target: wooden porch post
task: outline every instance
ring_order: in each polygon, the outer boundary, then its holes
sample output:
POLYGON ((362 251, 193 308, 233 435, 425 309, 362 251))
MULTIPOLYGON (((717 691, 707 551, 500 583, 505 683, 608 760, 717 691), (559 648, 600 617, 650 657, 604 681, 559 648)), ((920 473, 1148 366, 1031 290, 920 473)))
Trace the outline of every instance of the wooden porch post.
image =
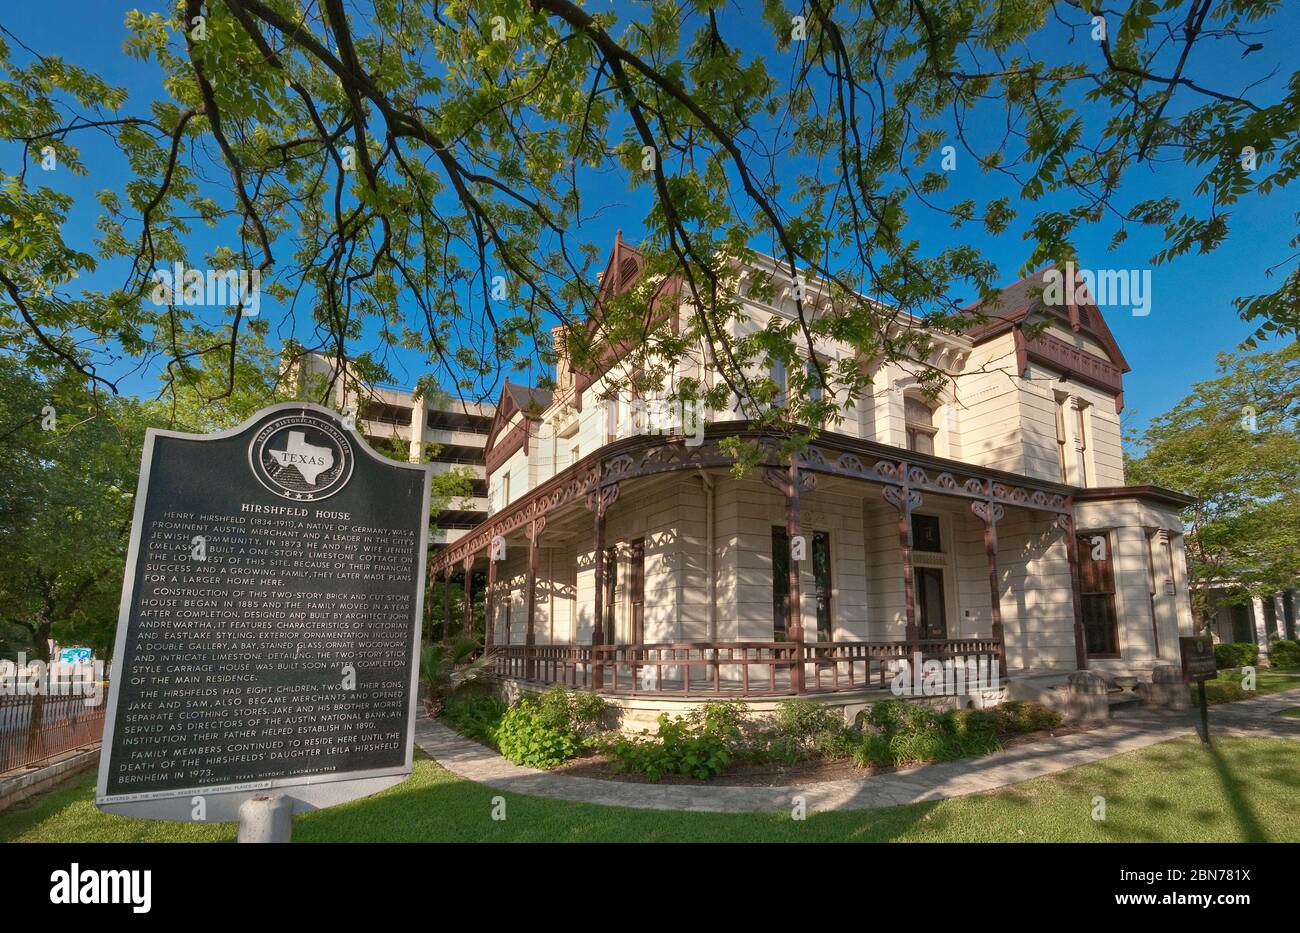
POLYGON ((791 551, 788 562, 787 642, 791 644, 792 662, 790 670, 792 691, 800 695, 805 691, 804 642, 800 588, 800 567, 793 555, 795 539, 801 535, 801 512, 800 491, 810 491, 815 487, 816 475, 810 472, 801 472, 796 461, 792 461, 787 469, 765 468, 763 476, 765 483, 783 494, 786 504, 786 538, 791 551))
POLYGON ((598 486, 588 494, 587 503, 594 513, 594 614, 592 636, 591 686, 593 690, 603 689, 603 666, 599 649, 604 642, 605 543, 605 518, 608 507, 618 500, 619 490, 618 483, 604 487, 598 486))
POLYGON ((462 564, 464 576, 464 607, 462 633, 466 636, 472 636, 472 577, 474 558, 471 554, 464 558, 462 564))
POLYGON ((987 500, 971 502, 972 512, 984 522, 984 537, 989 576, 992 625, 992 634, 999 644, 999 677, 1005 679, 1007 675, 1006 648, 1000 603, 1000 583, 997 556, 998 545, 996 524, 1005 514, 1004 507, 993 499, 991 479, 988 483, 988 496, 987 500))
POLYGON ((526 533, 529 543, 527 578, 526 586, 527 590, 525 648, 525 678, 532 680, 535 674, 534 653, 535 640, 536 588, 539 542, 540 535, 545 527, 545 516, 538 516, 527 525, 526 533))
POLYGON ((443 577, 443 612, 444 622, 442 636, 442 640, 445 645, 449 640, 451 621, 450 594, 449 588, 452 572, 452 567, 449 562, 444 568, 443 577))
MULTIPOLYGON (((899 534, 904 586, 905 608, 905 638, 911 649, 909 663, 922 653, 916 616, 913 563, 913 537, 911 516, 913 509, 921 505, 922 501, 921 493, 911 488, 908 477, 909 464, 901 460, 897 468, 901 486, 888 485, 883 488, 882 496, 899 510, 899 534)), ((915 670, 914 677, 920 677, 920 670, 915 670)))
POLYGON ((496 581, 496 562, 495 555, 489 541, 487 580, 485 592, 485 651, 490 650, 494 644, 494 636, 495 622, 493 612, 493 600, 496 581))
MULTIPOLYGON (((803 694, 805 687, 804 680, 802 610, 799 581, 800 571, 799 561, 788 559, 789 595, 787 638, 793 644, 794 663, 791 669, 791 687, 796 694, 803 694)), ((786 510, 787 540, 792 543, 801 533, 800 475, 796 462, 792 462, 789 468, 789 477, 787 481, 786 510)), ((814 474, 807 474, 811 479, 814 474)))
POLYGON ((1080 670, 1088 670, 1088 664, 1083 619, 1080 570, 1077 538, 1073 517, 1073 498, 1067 500, 1066 507, 1070 509, 1070 514, 1059 514, 1056 519, 1057 527, 1065 533, 1068 563, 1070 568, 1074 622, 1074 632, 1076 663, 1080 670))

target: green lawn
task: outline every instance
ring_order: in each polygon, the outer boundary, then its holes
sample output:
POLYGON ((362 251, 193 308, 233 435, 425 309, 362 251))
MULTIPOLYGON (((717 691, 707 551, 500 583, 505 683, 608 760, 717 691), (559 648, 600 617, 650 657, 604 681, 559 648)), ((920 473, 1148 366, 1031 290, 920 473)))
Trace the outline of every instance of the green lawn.
MULTIPOLYGON (((783 814, 709 814, 606 808, 505 793, 507 820, 491 820, 493 789, 463 781, 426 759, 417 761, 412 779, 375 797, 297 818, 294 833, 297 841, 957 841, 1300 841, 1300 768, 1300 744, 1292 740, 1220 737, 1208 751, 1190 736, 989 794, 880 810, 814 814, 802 822, 783 814), (1106 797, 1107 820, 1096 823, 1090 815, 1095 795, 1106 797)), ((231 841, 234 826, 163 823, 104 815, 93 806, 92 775, 38 798, 33 804, 0 814, 0 841, 231 841)))
MULTIPOLYGON (((1241 690, 1242 675, 1234 671, 1221 671, 1216 678, 1206 682, 1207 701, 1212 705, 1246 699, 1256 696, 1300 688, 1300 678, 1265 669, 1256 669, 1256 689, 1253 693, 1241 690)), ((1197 688, 1190 687, 1193 705, 1199 704, 1197 688)))

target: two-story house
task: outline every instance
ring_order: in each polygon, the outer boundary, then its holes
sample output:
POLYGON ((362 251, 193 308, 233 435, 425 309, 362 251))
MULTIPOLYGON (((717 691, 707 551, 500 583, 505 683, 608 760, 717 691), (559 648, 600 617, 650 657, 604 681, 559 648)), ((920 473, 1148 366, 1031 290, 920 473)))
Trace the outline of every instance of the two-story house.
MULTIPOLYGON (((701 433, 645 434, 608 388, 623 361, 607 352, 601 372, 573 372, 561 352, 554 391, 506 385, 486 443, 490 519, 434 558, 430 575, 487 573, 487 638, 505 677, 619 694, 779 696, 877 687, 918 650, 927 658, 983 658, 1014 678, 1087 668, 1139 676, 1160 661, 1178 663, 1178 636, 1193 631, 1179 511, 1189 500, 1165 489, 1125 486, 1120 431, 1126 362, 1096 306, 1045 308, 1032 276, 1005 289, 979 325, 959 334, 933 334, 931 363, 952 374, 938 398, 925 394, 904 366, 853 358, 853 349, 827 341, 817 347, 828 372, 848 362, 868 372, 873 391, 791 462, 780 453, 780 433, 757 429, 737 410, 713 412, 701 433), (766 460, 739 479, 721 442, 735 435, 762 445, 766 460)), ((736 335, 796 311, 788 289, 746 291, 742 274, 736 335)), ((603 298, 630 287, 642 271, 641 255, 619 237, 600 283, 603 298)), ((708 368, 687 360, 678 374, 710 383, 708 368)), ((759 258, 759 273, 780 275, 776 264, 759 258)))

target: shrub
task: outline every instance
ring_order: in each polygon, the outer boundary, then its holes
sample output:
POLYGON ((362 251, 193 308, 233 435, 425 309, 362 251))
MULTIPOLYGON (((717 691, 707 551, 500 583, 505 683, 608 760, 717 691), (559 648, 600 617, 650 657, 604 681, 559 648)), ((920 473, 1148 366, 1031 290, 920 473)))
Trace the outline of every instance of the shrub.
POLYGON ((1292 640, 1278 640, 1270 646, 1270 658, 1273 667, 1288 670, 1300 669, 1300 641, 1292 640))
POLYGON ((1060 714, 1038 703, 1015 701, 1008 701, 996 707, 991 711, 998 716, 1001 722, 1000 731, 1006 733, 1023 733, 1055 728, 1060 725, 1062 718, 1060 714))
POLYGON ((599 731, 603 726, 605 711, 605 702, 600 696, 588 693, 580 693, 572 695, 570 709, 572 719, 580 731, 599 731))
POLYGON ((964 709, 951 712, 946 718, 950 731, 960 738, 983 736, 996 736, 1003 728, 1003 719, 995 707, 994 709, 964 709))
POLYGON ((897 766, 988 754, 1002 747, 1001 740, 1003 736, 1054 728, 1062 721, 1059 714, 1037 703, 1011 702, 986 710, 957 710, 940 715, 927 707, 890 699, 874 705, 865 718, 874 731, 857 739, 848 749, 848 754, 858 766, 897 766))
POLYGON ((542 702, 525 697, 507 710, 494 734, 495 741, 502 754, 516 764, 536 768, 551 768, 576 755, 581 747, 579 737, 571 730, 557 725, 553 709, 544 708, 542 702))
POLYGON ((695 730, 718 738, 733 746, 741 740, 747 712, 745 705, 736 701, 713 701, 693 708, 685 719, 695 730))
POLYGON ((585 694, 569 694, 557 685, 538 698, 524 697, 505 712, 492 737, 502 754, 518 765, 540 768, 551 768, 575 756, 589 744, 603 717, 604 705, 600 698, 585 694))
POLYGON ((1257 665, 1259 654, 1258 645, 1246 642, 1215 644, 1214 649, 1217 667, 1221 669, 1257 665))
POLYGON ((461 735, 482 742, 495 745, 495 733, 508 708, 507 704, 497 697, 489 695, 462 695, 458 693, 446 699, 442 714, 444 720, 461 735))
POLYGON ((941 728, 940 716, 928 707, 899 700, 888 700, 874 704, 867 713, 867 722, 887 735, 906 734, 937 730, 941 728))
POLYGON ((843 724, 842 714, 820 703, 811 700, 797 699, 784 702, 779 706, 774 718, 776 732, 800 745, 810 746, 820 734, 842 728, 843 724))
POLYGON ((861 743, 862 739, 861 733, 840 723, 836 728, 828 729, 818 733, 814 738, 814 751, 819 755, 828 759, 844 759, 852 756, 855 748, 861 743))
POLYGON ((685 718, 659 714, 657 734, 638 738, 617 736, 603 742, 603 749, 612 767, 618 770, 642 774, 655 783, 666 774, 678 774, 704 779, 720 774, 732 760, 736 749, 742 743, 745 706, 735 702, 716 702, 697 707, 685 718))

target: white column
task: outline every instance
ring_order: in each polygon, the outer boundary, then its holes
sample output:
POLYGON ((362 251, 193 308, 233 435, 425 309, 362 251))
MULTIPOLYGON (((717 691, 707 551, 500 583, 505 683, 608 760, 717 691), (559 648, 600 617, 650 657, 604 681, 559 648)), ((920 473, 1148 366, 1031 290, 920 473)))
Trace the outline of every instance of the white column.
POLYGON ((422 395, 413 405, 412 414, 412 420, 410 426, 410 436, 408 458, 411 463, 421 463, 423 452, 423 440, 427 421, 425 399, 422 395))
POLYGON ((1259 658, 1261 662, 1268 658, 1268 641, 1262 599, 1255 596, 1251 602, 1252 612, 1257 644, 1259 648, 1259 658))

